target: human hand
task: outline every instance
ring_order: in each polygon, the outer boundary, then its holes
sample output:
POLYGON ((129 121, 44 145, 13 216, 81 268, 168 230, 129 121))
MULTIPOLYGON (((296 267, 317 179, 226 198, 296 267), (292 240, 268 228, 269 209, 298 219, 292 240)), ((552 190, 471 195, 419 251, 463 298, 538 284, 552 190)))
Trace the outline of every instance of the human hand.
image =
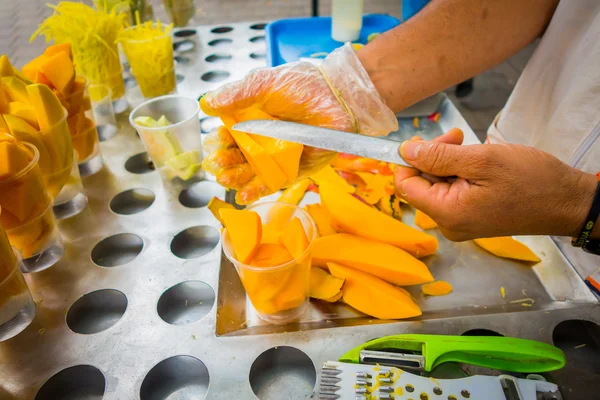
MULTIPOLYGON (((350 132, 356 132, 372 136, 385 135, 398 128, 395 116, 383 102, 351 47, 345 46, 330 54, 319 68, 307 63, 292 63, 273 68, 255 70, 239 81, 231 83, 205 95, 200 101, 201 108, 208 115, 224 117, 237 121, 248 119, 248 110, 273 118, 350 132)), ((270 192, 253 173, 244 159, 241 167, 239 160, 240 152, 230 135, 221 129, 210 134, 205 140, 205 150, 210 153, 205 163, 209 173, 214 173, 221 184, 237 190, 245 203, 249 203, 270 192), (231 171, 234 166, 236 171, 243 170, 244 174, 231 171)), ((316 171, 329 162, 336 153, 305 146, 300 161, 299 178, 316 171)))
POLYGON ((594 176, 571 167, 549 154, 531 147, 509 144, 493 144, 462 146, 462 132, 454 129, 432 142, 413 140, 405 142, 401 147, 401 154, 408 163, 416 168, 395 167, 395 185, 397 193, 409 203, 434 219, 438 224, 442 233, 451 240, 460 241, 477 238, 529 234, 575 236, 579 234, 592 202, 597 182, 594 176))

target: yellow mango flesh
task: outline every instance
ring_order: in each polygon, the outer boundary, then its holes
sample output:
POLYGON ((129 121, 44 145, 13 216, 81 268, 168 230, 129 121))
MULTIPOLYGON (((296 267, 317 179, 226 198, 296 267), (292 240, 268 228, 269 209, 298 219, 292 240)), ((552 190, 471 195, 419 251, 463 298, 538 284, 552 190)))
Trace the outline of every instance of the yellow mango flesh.
MULTIPOLYGON (((290 207, 281 207, 273 206, 270 211, 269 209, 268 218, 264 226, 263 242, 272 243, 276 243, 277 242, 282 231, 289 222, 294 210, 290 207)), ((300 203, 310 183, 309 179, 303 179, 296 182, 284 190, 276 202, 281 203, 296 205, 300 203)))
POLYGON ((220 211, 222 208, 235 209, 235 207, 231 204, 224 201, 216 197, 213 197, 209 202, 207 206, 207 207, 219 222, 223 225, 224 225, 224 223, 220 215, 220 211))
POLYGON ((36 130, 40 129, 39 128, 36 115, 33 109, 29 104, 20 102, 9 102, 7 110, 8 114, 12 115, 16 117, 20 118, 25 121, 30 125, 36 130))
POLYGON ((5 179, 16 174, 20 171, 27 167, 32 160, 33 156, 27 148, 14 142, 4 141, 0 141, 0 180, 5 179))
POLYGON ((65 111, 60 102, 48 86, 41 84, 32 84, 25 87, 29 96, 30 103, 36 115, 40 129, 43 130, 49 130, 52 126, 58 122, 64 117, 65 111))
POLYGON ((14 70, 8 58, 4 53, 0 58, 0 77, 12 76, 16 75, 15 74, 14 70))
POLYGON ((38 74, 40 71, 40 66, 48 60, 48 56, 42 54, 31 61, 25 65, 22 69, 23 74, 30 80, 39 83, 43 83, 38 81, 38 74))
POLYGON ((350 194, 340 190, 330 184, 324 184, 319 186, 322 205, 328 210, 333 220, 347 232, 360 236, 396 246, 408 252, 416 257, 423 257, 435 253, 439 244, 435 237, 413 228, 361 202, 350 194))
POLYGON ((448 282, 440 280, 422 285, 421 290, 423 294, 431 296, 440 296, 448 294, 452 292, 453 288, 448 282))
POLYGON ((437 227, 437 223, 430 217, 421 211, 417 209, 415 213, 415 217, 414 221, 417 226, 424 230, 426 230, 433 229, 437 227))
POLYGON ((316 224, 319 236, 324 236, 333 235, 337 233, 335 229, 332 224, 331 218, 327 210, 319 204, 310 204, 305 206, 305 210, 310 214, 316 224))
MULTIPOLYGON (((389 182, 390 177, 378 174, 373 175, 367 183, 366 187, 358 193, 367 203, 373 205, 379 202, 386 194, 385 189, 389 182)), ((362 174, 367 175, 366 172, 362 174)))
POLYGON ((46 59, 40 66, 40 70, 60 93, 66 96, 71 90, 75 76, 75 70, 69 54, 64 52, 60 52, 46 59))
POLYGON ((260 216, 256 212, 250 211, 221 208, 219 212, 232 244, 233 249, 236 257, 242 263, 247 264, 253 257, 261 241, 262 227, 260 216))
POLYGON ((302 223, 298 217, 294 217, 287 225, 284 229, 281 235, 281 243, 292 256, 296 259, 300 258, 310 244, 306 234, 302 223))
POLYGON ((341 296, 341 289, 344 283, 344 279, 337 278, 321 268, 313 267, 311 268, 310 283, 310 297, 329 301, 333 299, 337 296, 341 296))
POLYGON ((433 277, 425 264, 408 253, 394 246, 350 234, 341 233, 317 238, 312 248, 313 266, 326 267, 329 262, 334 262, 352 267, 369 273, 391 283, 398 285, 414 285, 433 281, 433 277))
POLYGON ((66 42, 62 43, 60 43, 52 45, 46 48, 43 54, 49 57, 50 57, 62 52, 62 53, 66 53, 69 57, 70 58, 72 58, 71 51, 71 47, 70 43, 66 42))
POLYGON ((478 246, 499 257, 536 263, 540 262, 542 260, 530 249, 524 244, 510 237, 497 237, 493 238, 487 238, 475 239, 474 241, 478 246))
POLYGON ((346 279, 342 291, 342 297, 345 302, 354 308, 368 315, 381 319, 398 319, 409 318, 421 315, 422 313, 420 309, 406 293, 406 292, 370 274, 348 267, 335 263, 329 263, 328 268, 332 275, 341 279, 346 279))
POLYGON ((7 77, 2 77, 1 81, 5 91, 9 98, 13 101, 21 102, 26 104, 30 104, 30 99, 27 90, 27 85, 22 81, 16 77, 12 76, 5 76, 7 77))
POLYGON ((319 187, 324 184, 328 183, 336 188, 341 191, 349 193, 354 193, 355 189, 352 185, 348 184, 341 176, 337 174, 333 168, 329 165, 327 165, 319 171, 310 175, 310 179, 312 179, 319 187))

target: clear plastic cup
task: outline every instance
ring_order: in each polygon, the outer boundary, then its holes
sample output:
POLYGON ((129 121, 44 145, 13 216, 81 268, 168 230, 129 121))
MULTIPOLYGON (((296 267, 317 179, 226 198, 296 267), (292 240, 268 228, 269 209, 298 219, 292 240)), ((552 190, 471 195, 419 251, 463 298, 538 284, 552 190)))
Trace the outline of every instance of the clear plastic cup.
POLYGON ((199 104, 195 99, 177 95, 167 95, 146 101, 134 109, 129 116, 130 123, 137 131, 144 144, 150 158, 159 172, 164 183, 187 186, 203 179, 204 173, 201 167, 202 157, 199 115, 199 104), (169 122, 168 126, 152 127, 143 126, 134 121, 139 117, 149 117, 158 121, 163 115, 169 122))
MULTIPOLYGON (((106 85, 110 90, 111 102, 115 113, 119 114, 125 111, 129 106, 125 97, 125 83, 124 83, 122 67, 120 61, 111 69, 110 74, 106 75, 98 76, 97 79, 92 79, 92 77, 88 76, 90 85, 106 85)), ((92 92, 92 100, 95 100, 92 92)))
POLYGON ((0 206, 2 210, 0 214, 0 220, 12 245, 22 255, 24 272, 34 272, 48 268, 56 263, 62 255, 64 250, 62 240, 58 231, 55 218, 52 209, 52 200, 47 191, 38 165, 39 159, 39 152, 36 147, 28 143, 23 143, 34 153, 34 157, 29 165, 11 177, 0 181, 0 206))
MULTIPOLYGON (((79 214, 87 206, 88 200, 85 194, 79 170, 78 162, 78 154, 74 150, 73 163, 67 170, 69 178, 59 193, 54 200, 53 208, 54 214, 57 219, 64 219, 79 214)), ((59 171, 58 174, 64 175, 65 171, 59 171)))
POLYGON ((0 342, 12 338, 21 332, 29 325, 36 315, 36 306, 21 271, 21 261, 18 255, 11 247, 6 234, 0 224, 0 342))
POLYGON ((170 20, 175 27, 184 27, 189 25, 193 25, 194 18, 196 11, 195 4, 194 0, 163 0, 164 7, 167 14, 170 20))
MULTIPOLYGON (((122 39, 120 43, 127 57, 132 73, 136 80, 144 97, 149 99, 165 95, 176 93, 176 83, 173 50, 173 46, 170 33, 166 32, 164 27, 162 27, 163 35, 150 39, 122 39)), ((124 34, 131 33, 133 36, 139 27, 133 26, 126 29, 124 34)), ((154 28, 158 27, 155 23, 154 28)))
POLYGON ((96 124, 98 136, 100 141, 106 141, 117 135, 118 127, 113 106, 111 99, 111 90, 107 85, 97 84, 93 84, 88 87, 90 96, 93 116, 96 124))
POLYGON ((299 217, 310 244, 301 256, 284 264, 270 267, 258 267, 245 264, 236 259, 226 228, 222 233, 222 242, 224 254, 234 265, 246 290, 249 299, 260 318, 271 324, 286 324, 297 318, 305 311, 309 301, 310 287, 311 248, 317 236, 316 226, 310 215, 300 207, 290 204, 274 202, 268 202, 248 206, 246 210, 257 212, 261 218, 263 225, 274 224, 278 225, 278 229, 283 229, 292 218, 299 217))
POLYGON ((77 77, 77 79, 83 79, 85 83, 81 90, 72 93, 66 98, 67 110, 69 115, 67 120, 70 130, 73 146, 78 155, 78 164, 81 176, 89 176, 101 170, 103 162, 100 152, 99 139, 96 129, 92 109, 91 99, 88 90, 88 82, 86 78, 82 77, 77 77), (82 112, 86 119, 82 119, 82 112))

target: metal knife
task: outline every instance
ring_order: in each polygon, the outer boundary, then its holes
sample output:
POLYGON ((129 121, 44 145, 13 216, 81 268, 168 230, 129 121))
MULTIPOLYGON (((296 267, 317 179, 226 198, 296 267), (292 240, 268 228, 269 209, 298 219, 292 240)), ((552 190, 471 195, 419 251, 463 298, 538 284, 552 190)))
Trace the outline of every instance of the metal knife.
POLYGON ((337 152, 355 155, 400 165, 409 166, 398 153, 401 142, 391 140, 384 137, 373 137, 318 127, 291 122, 275 120, 251 120, 237 123, 232 129, 239 131, 283 140, 337 152))

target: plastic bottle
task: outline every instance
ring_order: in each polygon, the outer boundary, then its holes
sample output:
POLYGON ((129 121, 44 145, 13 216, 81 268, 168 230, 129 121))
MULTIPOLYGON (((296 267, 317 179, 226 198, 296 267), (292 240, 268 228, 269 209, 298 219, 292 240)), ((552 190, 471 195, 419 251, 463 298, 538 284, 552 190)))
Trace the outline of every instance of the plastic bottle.
POLYGON ((340 42, 355 41, 359 38, 362 26, 363 0, 333 0, 332 5, 332 38, 335 40, 340 42))

